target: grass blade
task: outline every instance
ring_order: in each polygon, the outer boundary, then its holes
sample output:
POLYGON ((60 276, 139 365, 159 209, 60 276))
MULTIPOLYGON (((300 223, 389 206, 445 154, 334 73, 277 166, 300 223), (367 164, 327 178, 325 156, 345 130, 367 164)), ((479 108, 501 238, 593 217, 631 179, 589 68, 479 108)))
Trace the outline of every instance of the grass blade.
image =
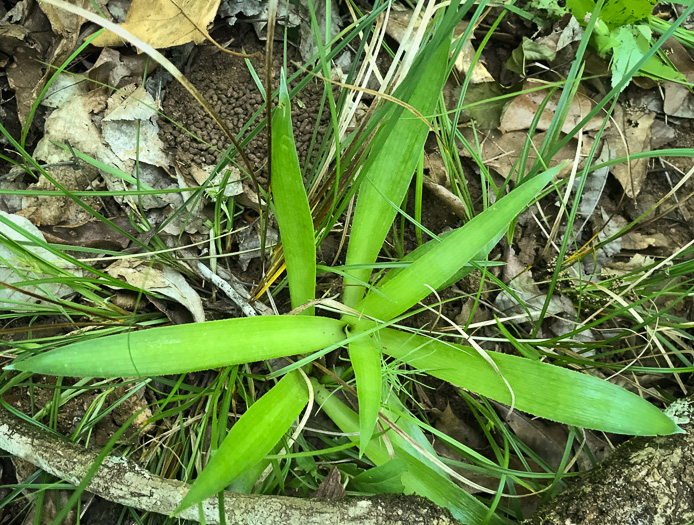
POLYGON ((224 441, 183 499, 174 514, 200 502, 220 491, 249 468, 253 467, 270 451, 286 432, 308 402, 308 390, 306 382, 297 370, 286 375, 269 391, 250 407, 231 429, 224 441))
POLYGON ((115 335, 94 340, 82 341, 14 363, 6 368, 53 375, 99 377, 133 377, 183 373, 315 351, 337 343, 344 339, 343 322, 334 319, 302 316, 262 316, 171 326, 115 335))
MULTIPOLYGON (((371 263, 375 261, 397 212, 391 203, 401 203, 408 189, 428 133, 428 124, 397 105, 385 118, 389 120, 376 135, 372 152, 363 169, 364 177, 357 202, 346 259, 346 265, 371 263)), ((451 38, 445 37, 429 61, 412 68, 410 74, 401 87, 406 88, 408 83, 418 82, 411 96, 405 101, 426 117, 432 114, 443 84, 451 38)), ((354 279, 345 278, 344 304, 354 306, 362 297, 364 288, 357 283, 369 281, 370 269, 351 270, 354 279)), ((397 90, 396 96, 401 95, 404 90, 397 90)))
MULTIPOLYGON (((281 74, 279 101, 272 119, 272 176, 271 183, 273 191, 275 212, 280 231, 286 264, 292 308, 296 308, 314 299, 316 275, 315 252, 313 222, 299 164, 292 128, 290 102, 283 70, 281 74)), ((305 315, 314 315, 314 306, 302 311, 305 315)))
POLYGON ((359 338, 349 344, 349 355, 355 374, 357 389, 359 409, 359 432, 360 436, 359 453, 363 455, 366 447, 370 441, 375 428, 381 404, 382 381, 380 352, 371 339, 359 338))
MULTIPOLYGON (((415 493, 428 498, 437 504, 448 508, 455 517, 463 523, 483 523, 489 512, 485 505, 456 485, 448 477, 443 476, 397 446, 393 444, 394 458, 403 460, 407 466, 400 479, 407 494, 415 493)), ((356 434, 360 425, 358 415, 316 381, 312 380, 316 398, 322 409, 343 432, 350 434, 350 439, 355 440, 360 439, 356 434)), ((384 444, 383 439, 373 440, 365 448, 365 454, 377 466, 383 465, 392 460, 384 444)), ((492 516, 486 523, 497 525, 507 523, 496 516, 492 516)), ((388 436, 396 436, 390 430, 388 436)))
MULTIPOLYGON (((629 435, 665 435, 680 432, 679 427, 661 411, 635 394, 601 379, 538 361, 494 352, 487 352, 488 357, 493 361, 514 392, 516 408, 544 418, 584 428, 629 435)), ((374 335, 382 351, 413 367, 424 370, 431 375, 506 404, 511 404, 511 396, 507 384, 475 349, 402 332, 385 327, 374 335)))
POLYGON ((364 314, 385 321, 389 320, 404 312, 419 301, 443 285, 480 252, 488 247, 491 240, 498 238, 508 225, 536 196, 562 167, 557 166, 521 185, 460 228, 453 232, 393 278, 377 289, 382 293, 369 293, 356 308, 364 314))

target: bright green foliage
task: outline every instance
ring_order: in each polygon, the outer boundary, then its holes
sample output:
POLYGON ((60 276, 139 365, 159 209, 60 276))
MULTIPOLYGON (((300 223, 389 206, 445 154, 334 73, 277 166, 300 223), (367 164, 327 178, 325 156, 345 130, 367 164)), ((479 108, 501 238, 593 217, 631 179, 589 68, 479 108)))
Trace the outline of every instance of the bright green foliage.
MULTIPOLYGON (((391 421, 407 411, 391 393, 382 400, 381 352, 431 375, 540 416, 576 426, 637 435, 671 434, 680 430, 668 417, 639 397, 602 380, 542 362, 455 345, 381 326, 376 320, 389 321, 408 310, 435 289, 445 286, 470 270, 470 261, 482 261, 519 213, 543 192, 560 167, 531 177, 465 225, 422 246, 405 259, 412 264, 392 271, 364 297, 363 283, 369 281, 370 271, 407 191, 429 130, 426 123, 401 106, 393 105, 378 115, 385 116, 364 166, 347 255, 347 264, 365 267, 349 274, 343 302, 363 317, 266 316, 150 329, 79 342, 15 362, 10 368, 46 374, 93 377, 146 376, 180 373, 339 348, 350 336, 349 353, 357 385, 358 415, 311 377, 315 398, 342 431, 361 434, 349 438, 359 442, 359 451, 380 468, 378 483, 409 493, 416 492, 450 509, 456 517, 467 523, 483 523, 490 510, 450 480, 441 465, 425 460, 435 454, 419 428, 404 421, 400 427, 407 437, 387 428, 388 445, 375 431, 379 410, 391 421)), ((248 408, 235 425, 181 503, 179 510, 199 503, 258 466, 285 434, 310 399, 303 372, 294 370, 248 408)), ((315 276, 314 232, 292 135, 288 94, 283 80, 279 102, 273 118, 272 177, 273 200, 284 248, 292 306, 300 306, 314 298, 315 276)), ((451 29, 474 2, 470 0, 460 9, 457 2, 440 12, 439 25, 395 95, 431 120, 449 65, 451 29)), ((505 523, 493 514, 486 523, 505 523)), ((244 486, 252 485, 252 480, 244 479, 244 486)))
MULTIPOLYGON (((655 78, 681 82, 687 81, 684 76, 658 54, 654 54, 649 16, 656 2, 655 0, 605 0, 594 26, 591 44, 602 57, 611 58, 612 86, 617 86, 638 62, 648 54, 646 61, 639 67, 639 74, 655 78)), ((595 0, 567 0, 566 6, 581 25, 586 26, 591 14, 595 11, 596 4, 595 0)), ((545 9, 550 16, 560 18, 562 9, 556 0, 536 0, 532 5, 537 8, 545 9)), ((622 87, 626 87, 627 81, 622 87)))
MULTIPOLYGON (((430 467, 393 443, 396 457, 402 462, 393 464, 383 439, 371 441, 365 449, 366 456, 377 466, 387 466, 390 470, 390 485, 401 485, 405 494, 417 494, 428 498, 437 504, 448 508, 456 519, 464 523, 482 523, 489 511, 483 504, 449 480, 442 477, 430 467)), ((357 414, 315 381, 312 381, 316 397, 325 412, 344 433, 356 433, 360 427, 357 414)), ((507 523, 494 515, 488 523, 498 525, 507 523)), ((387 431, 387 435, 390 440, 397 441, 397 435, 392 431, 387 431)), ((355 435, 351 439, 358 439, 355 435)))
POLYGON ((343 323, 333 319, 301 316, 266 316, 264 317, 240 318, 202 323, 171 326, 129 333, 76 343, 14 363, 9 368, 56 375, 98 377, 135 377, 182 373, 256 361, 315 351, 338 343, 344 339, 343 323))
POLYGON ((600 15, 607 25, 613 28, 618 28, 625 25, 632 24, 642 21, 650 15, 653 8, 658 0, 606 0, 600 15))
POLYGON ((510 405, 512 401, 510 387, 513 392, 516 408, 551 420, 607 432, 637 435, 654 435, 671 434, 679 431, 677 425, 662 412, 636 395, 606 381, 534 360, 493 352, 486 353, 495 363, 499 373, 474 349, 385 328, 371 336, 386 353, 415 368, 426 369, 429 374, 510 405))
POLYGON ((233 426, 222 444, 181 502, 175 513, 204 500, 222 490, 234 479, 261 460, 275 445, 308 402, 308 385, 299 371, 293 371, 286 375, 268 392, 255 402, 233 426))
POLYGON ((557 166, 522 185, 510 194, 501 199, 436 245, 410 265, 375 291, 370 292, 356 308, 365 315, 386 321, 391 319, 402 313, 445 283, 481 251, 488 247, 490 238, 498 238, 499 234, 503 233, 513 219, 540 191, 556 174, 562 166, 557 166))
MULTIPOLYGON (((299 164, 292 128, 290 102, 283 70, 281 74, 279 101, 272 119, 272 173, 271 184, 273 188, 274 208, 280 231, 286 264, 292 308, 296 308, 314 299, 316 273, 313 222, 299 164)), ((310 307, 301 312, 306 315, 313 315, 314 308, 310 307)))
MULTIPOLYGON (((363 169, 365 181, 361 185, 354 216, 351 236, 346 258, 346 264, 371 264, 375 261, 393 221, 408 189, 428 133, 428 125, 400 106, 394 106, 387 115, 385 123, 375 138, 378 149, 372 152, 363 169)), ((431 59, 419 68, 420 79, 416 74, 409 82, 417 81, 416 87, 407 102, 424 116, 430 118, 443 85, 450 40, 445 38, 431 59)), ((350 270, 355 279, 345 278, 346 287, 343 300, 346 305, 354 306, 361 298, 365 289, 357 283, 368 281, 369 269, 350 270)), ((396 92, 395 97, 409 85, 405 80, 402 88, 396 92)), ((419 70, 413 66, 414 73, 419 70)))
POLYGON ((380 408, 382 384, 381 371, 381 358, 379 350, 372 340, 367 338, 360 338, 349 343, 349 357, 354 370, 357 387, 359 405, 360 437, 360 455, 364 453, 364 449, 371 439, 377 420, 380 408))

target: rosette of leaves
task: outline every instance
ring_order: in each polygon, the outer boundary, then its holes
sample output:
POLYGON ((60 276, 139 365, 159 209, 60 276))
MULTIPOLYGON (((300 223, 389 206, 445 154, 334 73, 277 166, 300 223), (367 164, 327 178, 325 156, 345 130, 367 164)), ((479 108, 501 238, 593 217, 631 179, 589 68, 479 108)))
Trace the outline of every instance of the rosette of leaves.
MULTIPOLYGON (((532 414, 571 425, 609 432, 638 435, 670 434, 679 430, 674 422, 646 400, 608 382, 533 359, 484 351, 468 346, 446 342, 392 327, 395 320, 431 293, 460 278, 472 268, 469 262, 483 260, 518 214, 541 194, 560 167, 529 177, 496 203, 447 236, 427 242, 406 257, 407 266, 391 269, 376 285, 369 285, 371 270, 395 218, 415 172, 430 126, 426 119, 433 114, 449 69, 449 53, 453 28, 472 1, 461 7, 449 6, 394 96, 407 104, 386 103, 368 158, 364 162, 347 255, 343 303, 351 313, 338 319, 320 316, 310 306, 299 314, 242 318, 140 330, 72 343, 60 348, 17 359, 9 368, 43 374, 92 377, 144 377, 183 373, 301 354, 306 355, 239 418, 183 499, 178 510, 200 503, 242 477, 257 476, 269 462, 265 457, 272 452, 314 395, 328 416, 357 442, 360 450, 389 481, 389 490, 420 494, 451 510, 455 517, 469 523, 503 523, 484 504, 453 483, 443 469, 424 460, 423 452, 435 453, 416 424, 403 424, 396 432, 386 424, 376 433, 378 419, 388 421, 407 410, 395 400, 381 399, 387 377, 382 373, 382 356, 390 356, 411 367, 532 414), (355 377, 359 412, 352 411, 311 375, 310 361, 339 347, 347 347, 355 377)), ((313 224, 294 143, 290 115, 290 101, 284 80, 272 121, 272 172, 273 204, 282 239, 292 306, 296 308, 315 300, 316 258, 313 224)))

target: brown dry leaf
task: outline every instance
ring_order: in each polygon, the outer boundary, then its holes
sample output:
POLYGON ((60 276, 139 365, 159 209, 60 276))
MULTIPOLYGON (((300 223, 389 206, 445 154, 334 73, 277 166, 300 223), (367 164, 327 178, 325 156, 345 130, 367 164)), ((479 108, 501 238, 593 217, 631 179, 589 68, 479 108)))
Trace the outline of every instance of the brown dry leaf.
MULTIPOLYGON (((505 134, 497 130, 493 130, 486 134, 477 129, 477 135, 480 139, 482 148, 480 155, 486 167, 492 168, 505 178, 509 177, 528 137, 527 131, 514 131, 505 134)), ((557 176, 561 178, 569 175, 578 145, 578 140, 573 138, 553 156, 549 164, 549 168, 556 166, 568 160, 557 176)), ((539 133, 532 137, 533 146, 529 149, 526 162, 526 173, 533 165, 537 159, 536 148, 540 149, 546 133, 539 133)), ((579 169, 583 166, 585 158, 589 153, 594 141, 592 137, 584 135, 581 147, 579 169)), ((466 128, 462 132, 470 144, 475 144, 475 138, 471 130, 466 128)), ((466 157, 472 156, 463 148, 459 153, 466 157)), ((514 180, 517 175, 514 171, 514 180)))
MULTIPOLYGON (((68 143, 76 150, 110 163, 119 160, 102 145, 100 133, 92 121, 92 114, 102 109, 105 102, 105 94, 86 91, 86 83, 75 77, 62 75, 53 84, 42 104, 56 109, 46 118, 43 137, 39 142, 34 152, 34 159, 50 164, 62 163, 73 160, 71 152, 56 145, 68 143)), ((93 217, 68 197, 39 196, 24 198, 24 208, 20 214, 30 218, 37 224, 52 225, 64 223, 73 224, 83 223, 93 217)), ((86 190, 93 189, 92 185, 98 177, 97 169, 83 162, 78 169, 69 165, 58 165, 49 169, 50 174, 69 190, 86 190)), ((40 189, 55 190, 54 185, 41 175, 38 182, 28 189, 40 189)), ((83 198, 82 200, 94 208, 99 209, 100 203, 97 198, 83 198)))
POLYGON ((126 173, 130 173, 136 162, 142 162, 164 168, 172 164, 166 152, 166 147, 159 137, 159 127, 156 119, 157 113, 154 100, 144 87, 131 84, 119 90, 108 99, 107 106, 102 123, 102 133, 105 141, 116 155, 128 166, 126 173))
MULTIPOLYGON (((40 95, 46 84, 55 73, 56 68, 60 67, 69 57, 74 50, 80 36, 80 31, 85 19, 59 8, 43 3, 37 3, 50 23, 54 40, 51 45, 50 54, 44 58, 44 62, 50 63, 52 67, 47 68, 42 76, 32 87, 30 94, 30 104, 34 103, 40 95)), ((85 9, 91 5, 92 0, 69 0, 69 3, 85 9)), ((99 0, 98 5, 104 7, 106 0, 99 0)))
POLYGON ((511 412, 509 408, 499 403, 493 402, 513 432, 541 458, 555 470, 560 466, 568 436, 568 431, 563 425, 532 418, 516 410, 511 412))
MULTIPOLYGON (((613 115, 615 125, 606 131, 604 139, 609 146, 615 153, 615 158, 650 150, 652 129, 656 113, 638 108, 626 109, 619 103, 615 108, 613 115)), ((620 183, 627 196, 633 199, 639 194, 647 174, 648 164, 648 159, 639 159, 628 163, 624 162, 611 167, 611 172, 620 183)))
POLYGON ((157 64, 152 62, 147 55, 143 54, 135 55, 122 55, 117 50, 109 48, 103 49, 94 65, 86 72, 87 76, 96 83, 114 88, 120 88, 129 84, 140 82, 146 71, 150 74, 157 64))
POLYGON ((317 489, 311 496, 313 498, 322 498, 335 500, 344 498, 346 495, 346 491, 341 481, 341 476, 340 472, 336 467, 332 467, 329 473, 320 484, 317 489))
POLYGON ((149 292, 155 292, 170 298, 184 306, 192 315, 195 322, 204 322, 205 318, 201 299, 195 290, 191 287, 180 273, 167 266, 163 266, 145 261, 133 259, 124 259, 118 261, 107 268, 106 272, 113 277, 123 280, 131 285, 149 292))
MULTIPOLYGON (((543 101, 549 93, 549 89, 540 90, 522 93, 515 97, 506 108, 502 116, 500 130, 507 132, 525 130, 529 128, 543 101)), ((572 101, 562 128, 562 133, 568 133, 593 109, 593 102, 584 95, 578 92, 572 101)), ((543 131, 547 130, 555 113, 561 93, 557 90, 546 105, 537 125, 537 129, 543 131)), ((597 130, 601 126, 603 119, 597 116, 591 119, 583 128, 584 132, 597 130)), ((529 79, 523 86, 524 91, 541 87, 541 83, 529 79)))
MULTIPOLYGON (((109 225, 98 219, 94 219, 82 224, 68 225, 48 226, 41 229, 48 243, 94 248, 119 252, 125 250, 130 244, 130 240, 109 225)), ((112 222, 135 237, 138 233, 126 216, 115 217, 112 222)))
MULTIPOLYGON (((694 97, 690 92, 689 88, 685 85, 673 82, 663 82, 664 93, 663 110, 667 115, 685 118, 694 118, 694 97)), ((684 75, 690 83, 694 81, 694 61, 684 46, 671 37, 663 46, 663 50, 678 71, 684 75)))
POLYGON ((15 93, 18 117, 21 125, 24 126, 32 106, 36 98, 34 91, 44 74, 46 54, 50 46, 50 27, 44 15, 36 9, 34 15, 26 20, 22 20, 22 25, 4 23, 0 24, 0 61, 7 66, 5 70, 9 86, 15 93))
MULTIPOLYGON (((221 0, 133 0, 124 23, 119 26, 156 49, 166 48, 192 42, 199 44, 210 38, 206 31, 209 24, 213 21, 216 14, 221 0)), ((92 42, 94 46, 102 47, 123 45, 123 40, 112 32, 106 32, 92 42)))
POLYGON ((478 425, 470 425, 462 419, 457 416, 449 404, 447 404, 446 408, 437 414, 438 419, 435 424, 436 429, 459 442, 473 449, 478 450, 486 448, 489 444, 484 434, 478 425))
MULTIPOLYGON (((78 40, 80 28, 86 19, 67 11, 59 7, 41 2, 39 6, 49 20, 54 33, 72 41, 73 45, 78 40)), ((84 9, 88 9, 92 3, 91 0, 68 0, 68 3, 84 9)), ((98 2, 104 4, 107 2, 98 2)))
MULTIPOLYGON (((503 271, 503 279, 508 285, 513 294, 504 290, 498 294, 494 302, 495 308, 505 316, 522 316, 511 321, 515 323, 522 323, 526 321, 529 313, 532 318, 537 318, 542 310, 547 296, 540 288, 537 282, 535 282, 532 274, 522 262, 512 247, 507 247, 504 257, 506 264, 503 271)), ((546 311, 550 315, 556 315, 562 313, 568 313, 573 319, 577 314, 571 300, 559 293, 553 293, 546 311)))

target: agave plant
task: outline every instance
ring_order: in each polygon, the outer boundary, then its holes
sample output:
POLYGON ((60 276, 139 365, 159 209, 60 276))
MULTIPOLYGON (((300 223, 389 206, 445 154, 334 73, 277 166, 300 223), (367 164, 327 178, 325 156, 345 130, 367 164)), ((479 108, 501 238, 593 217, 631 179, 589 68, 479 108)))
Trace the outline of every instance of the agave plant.
MULTIPOLYGON (((469 222, 446 236, 427 242, 405 257, 406 265, 389 270, 378 282, 370 282, 372 268, 399 209, 394 203, 403 202, 431 126, 426 119, 433 113, 448 72, 452 29, 471 2, 462 7, 450 6, 441 17, 394 96, 403 103, 388 102, 363 167, 347 254, 343 296, 344 314, 340 319, 318 315, 314 308, 316 276, 315 232, 294 142, 286 83, 282 77, 278 104, 272 118, 272 172, 273 204, 281 235, 292 308, 306 307, 299 314, 241 318, 140 330, 79 342, 16 361, 8 368, 44 374, 91 377, 141 377, 183 373, 295 355, 305 356, 287 369, 279 381, 243 414, 182 500, 178 510, 200 503, 250 471, 259 472, 268 462, 265 458, 276 446, 314 395, 334 423, 358 442, 359 449, 377 468, 388 469, 404 493, 418 493, 451 510, 456 518, 474 523, 483 521, 490 510, 449 479, 445 468, 426 459, 437 456, 418 427, 403 419, 397 430, 389 424, 408 411, 394 399, 383 399, 382 356, 390 356, 411 367, 529 413, 571 425, 609 432, 638 435, 670 434, 679 430, 674 422, 654 406, 635 395, 608 382, 533 359, 485 351, 478 347, 455 344, 397 328, 396 321, 425 297, 455 281, 473 268, 472 261, 483 261, 520 212, 543 193, 560 168, 551 169, 528 178, 469 222), (359 411, 352 411, 311 375, 310 363, 319 356, 345 346, 354 371, 359 411)), ((502 518, 492 517, 492 523, 503 523, 502 518)))

